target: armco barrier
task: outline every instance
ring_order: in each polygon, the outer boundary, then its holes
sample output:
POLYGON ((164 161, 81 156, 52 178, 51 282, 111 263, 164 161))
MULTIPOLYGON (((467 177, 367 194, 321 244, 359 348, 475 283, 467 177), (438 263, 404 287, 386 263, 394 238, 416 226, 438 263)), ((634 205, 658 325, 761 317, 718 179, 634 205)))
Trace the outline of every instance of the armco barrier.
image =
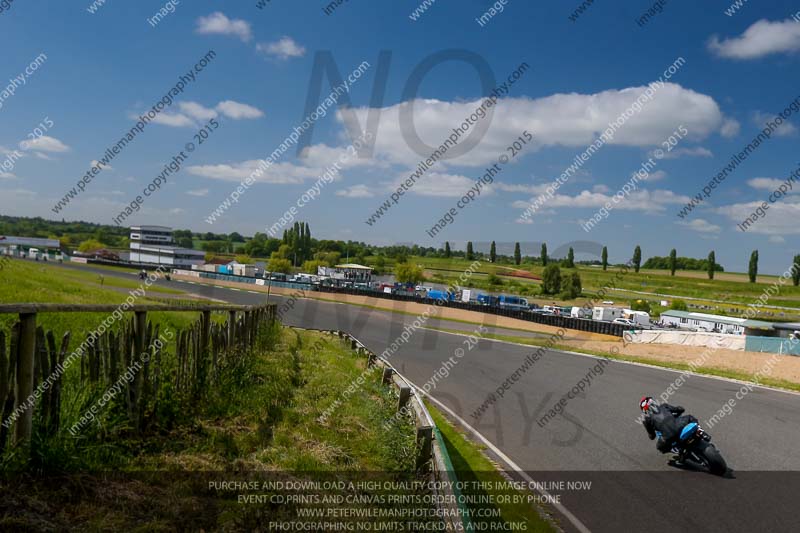
POLYGON ((436 494, 447 497, 439 498, 439 502, 453 502, 439 504, 440 508, 448 510, 442 515, 447 531, 475 531, 464 508, 457 485, 458 480, 444 442, 430 414, 413 384, 404 377, 385 359, 376 355, 359 340, 348 333, 335 330, 318 330, 310 328, 295 328, 335 335, 349 344, 351 349, 360 355, 367 355, 369 366, 378 365, 383 368, 382 379, 383 383, 394 387, 398 392, 398 411, 405 410, 413 415, 416 427, 418 448, 417 469, 422 472, 428 472, 432 480, 448 483, 433 484, 436 494), (459 507, 461 512, 456 512, 459 507))
MULTIPOLYGON (((609 335, 623 338, 624 332, 641 328, 601 321, 564 316, 550 315, 521 310, 490 306, 469 302, 437 300, 421 297, 414 293, 386 293, 371 289, 359 289, 324 286, 319 286, 305 283, 264 281, 264 285, 269 284, 274 287, 278 287, 330 293, 364 296, 400 301, 404 301, 438 305, 444 307, 460 309, 508 317, 555 327, 609 335)), ((255 284, 257 278, 202 272, 199 277, 227 281, 255 284)), ((176 273, 186 272, 178 270, 176 273)))

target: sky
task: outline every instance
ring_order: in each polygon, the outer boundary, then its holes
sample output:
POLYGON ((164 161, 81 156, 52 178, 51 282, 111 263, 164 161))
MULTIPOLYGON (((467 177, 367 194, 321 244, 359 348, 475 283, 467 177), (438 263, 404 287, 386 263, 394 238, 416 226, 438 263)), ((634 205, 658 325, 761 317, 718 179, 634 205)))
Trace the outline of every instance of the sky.
POLYGON ((727 271, 745 271, 751 250, 759 249, 761 272, 783 273, 800 249, 800 183, 789 178, 798 167, 800 63, 800 6, 785 1, 744 2, 733 12, 731 1, 665 2, 644 19, 653 2, 596 0, 579 13, 580 1, 347 1, 325 12, 326 1, 161 2, 5 0, 0 9, 0 214, 110 223, 129 207, 121 225, 159 224, 199 231, 253 233, 282 228, 290 217, 308 222, 315 238, 349 239, 376 244, 411 243, 438 247, 447 242, 547 242, 551 249, 573 241, 594 241, 608 246, 611 261, 626 261, 639 243, 645 258, 677 249, 680 256, 705 257, 711 249, 727 271), (96 163, 190 72, 194 75, 106 165, 96 163), (472 120, 452 147, 399 195, 398 188, 466 120, 472 120), (785 108, 785 119, 718 183, 708 184, 785 108), (95 165, 96 173, 57 212, 53 209, 95 165), (313 117, 309 116, 341 80, 351 81, 313 117), (769 205, 744 232, 739 227, 764 201, 769 205), (306 133, 295 144, 283 142, 298 128, 306 133), (680 213, 697 193, 703 199, 681 217, 680 213), (770 195, 785 182, 786 194, 770 202, 770 195), (387 199, 392 205, 378 218, 370 219, 387 199), (474 197, 462 208, 457 202, 472 189, 474 197), (178 157, 180 170, 163 172, 178 157), (452 221, 438 222, 452 208, 452 221))

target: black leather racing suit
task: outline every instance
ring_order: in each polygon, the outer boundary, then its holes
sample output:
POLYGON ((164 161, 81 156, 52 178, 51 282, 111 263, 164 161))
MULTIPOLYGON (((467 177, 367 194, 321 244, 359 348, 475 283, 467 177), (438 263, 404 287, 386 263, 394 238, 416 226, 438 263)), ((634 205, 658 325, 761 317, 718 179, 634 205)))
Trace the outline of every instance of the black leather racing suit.
POLYGON ((662 453, 669 453, 673 445, 677 440, 682 429, 691 422, 697 422, 697 419, 691 415, 683 415, 685 408, 678 406, 673 406, 665 403, 660 405, 654 403, 649 407, 648 412, 643 421, 643 424, 651 440, 655 439, 658 435, 658 440, 656 444, 657 449, 662 453))

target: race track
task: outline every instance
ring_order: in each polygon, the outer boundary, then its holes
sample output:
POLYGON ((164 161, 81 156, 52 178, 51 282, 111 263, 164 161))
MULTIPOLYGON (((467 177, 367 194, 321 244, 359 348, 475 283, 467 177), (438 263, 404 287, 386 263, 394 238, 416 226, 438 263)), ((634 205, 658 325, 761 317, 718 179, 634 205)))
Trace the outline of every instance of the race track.
MULTIPOLYGON (((551 350, 527 370, 508 392, 476 421, 472 414, 523 361, 535 348, 483 339, 470 351, 464 336, 429 330, 418 330, 389 359, 398 370, 419 386, 430 380, 436 371, 461 347, 466 352, 444 378, 438 380, 430 394, 476 428, 487 439, 537 481, 592 481, 590 490, 552 491, 578 520, 590 531, 797 531, 797 497, 800 486, 800 395, 756 387, 738 402, 734 410, 709 431, 733 472, 726 478, 668 466, 669 455, 660 455, 637 420, 639 398, 644 394, 659 396, 680 374, 668 370, 613 361, 605 363, 581 395, 570 400, 562 415, 543 425, 536 423, 545 412, 594 368, 601 359, 551 350)), ((349 331, 376 353, 382 353, 416 316, 301 298, 283 317, 286 325, 349 331)), ((692 375, 670 401, 683 406, 703 423, 740 390, 741 383, 692 375)), ((265 294, 177 282, 157 282, 208 297, 241 304, 264 303, 265 294)), ((478 326, 430 319, 426 325, 470 332, 478 326)), ((567 531, 582 529, 563 518, 560 522, 567 531)), ((272 295, 272 301, 282 304, 287 298, 272 295)), ((399 312, 404 303, 396 302, 399 312)))

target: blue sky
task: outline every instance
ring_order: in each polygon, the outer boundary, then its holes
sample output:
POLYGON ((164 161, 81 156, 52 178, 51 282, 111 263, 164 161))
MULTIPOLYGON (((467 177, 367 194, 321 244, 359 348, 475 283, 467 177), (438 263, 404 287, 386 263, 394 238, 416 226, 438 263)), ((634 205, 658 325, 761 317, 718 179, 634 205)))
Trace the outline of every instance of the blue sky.
MULTIPOLYGON (((495 2, 438 0, 414 21, 409 16, 420 1, 373 2, 348 0, 327 16, 322 9, 327 2, 272 0, 261 10, 254 1, 232 3, 183 0, 153 28, 147 21, 167 2, 110 0, 88 13, 91 2, 16 0, 0 14, 0 164, 15 150, 23 156, 0 170, 0 213, 110 223, 213 116, 221 124, 159 191, 149 197, 128 222, 163 224, 200 231, 254 233, 273 225, 350 143, 341 113, 332 111, 317 121, 305 158, 290 149, 212 225, 205 218, 303 121, 312 69, 319 51, 330 51, 343 77, 366 60, 370 66, 348 94, 363 129, 382 50, 392 51, 372 158, 351 159, 298 215, 318 238, 344 238, 380 244, 407 242, 438 246, 444 241, 547 241, 552 248, 576 239, 607 243, 612 260, 625 261, 638 242, 645 256, 666 255, 673 246, 682 255, 705 257, 710 249, 728 270, 745 270, 751 249, 759 248, 763 272, 783 272, 800 246, 800 196, 793 192, 777 202, 745 234, 735 227, 799 166, 797 120, 793 115, 704 201, 682 220, 676 213, 764 127, 762 123, 800 96, 800 24, 790 20, 799 7, 783 1, 746 3, 732 16, 725 15, 731 1, 670 2, 642 28, 635 22, 652 2, 597 0, 574 21, 569 20, 578 2, 511 0, 482 27, 475 21, 495 2), (364 223, 423 159, 405 144, 397 114, 410 73, 430 55, 449 49, 469 50, 485 60, 499 83, 524 62, 529 69, 497 103, 482 142, 461 157, 438 163, 373 226, 364 223), (50 209, 136 121, 131 118, 149 109, 210 49, 217 55, 192 84, 57 216, 50 209), (685 60, 669 81, 525 223, 523 211, 677 58, 685 60), (425 234, 525 129, 535 138, 436 238, 425 234), (587 234, 581 227, 681 125, 689 132, 644 181, 587 234), (43 52, 47 57, 12 95, 1 92, 43 52), (46 117, 52 126, 34 131, 46 117), (29 132, 42 137, 26 144, 29 132)), ((430 145, 439 145, 484 97, 476 69, 462 62, 448 61, 433 68, 420 84, 414 111, 418 135, 430 145)), ((332 89, 326 77, 321 90, 323 97, 332 89)))

